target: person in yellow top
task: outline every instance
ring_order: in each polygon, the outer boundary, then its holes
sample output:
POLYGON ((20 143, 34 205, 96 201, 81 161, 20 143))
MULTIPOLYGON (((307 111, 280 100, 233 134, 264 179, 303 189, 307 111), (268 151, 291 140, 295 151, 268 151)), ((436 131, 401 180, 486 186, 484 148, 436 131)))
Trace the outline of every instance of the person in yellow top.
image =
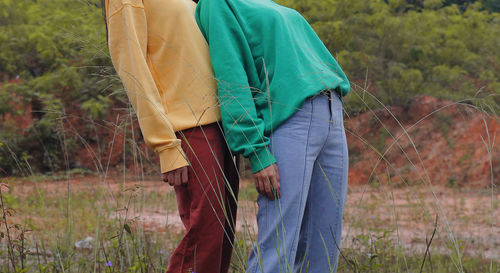
POLYGON ((210 62, 208 46, 198 27, 194 16, 196 4, 190 0, 103 0, 107 30, 108 47, 113 64, 122 81, 130 101, 136 113, 145 142, 159 155, 163 180, 174 187, 178 203, 179 214, 186 229, 183 239, 172 255, 167 272, 227 272, 232 251, 238 182, 236 163, 227 147, 219 124, 220 114, 217 97, 217 87, 210 62))

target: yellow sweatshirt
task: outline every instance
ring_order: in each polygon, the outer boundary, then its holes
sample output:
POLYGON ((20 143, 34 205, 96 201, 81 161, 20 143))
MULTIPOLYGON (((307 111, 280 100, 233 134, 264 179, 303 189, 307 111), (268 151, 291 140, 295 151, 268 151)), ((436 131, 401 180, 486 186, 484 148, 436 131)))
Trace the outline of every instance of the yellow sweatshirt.
POLYGON ((181 140, 176 138, 174 132, 216 122, 221 118, 217 102, 216 86, 209 56, 208 46, 197 25, 194 15, 195 3, 190 0, 106 0, 106 12, 108 31, 108 45, 113 64, 123 83, 130 101, 137 115, 146 144, 159 155, 162 173, 189 165, 180 146, 181 140))

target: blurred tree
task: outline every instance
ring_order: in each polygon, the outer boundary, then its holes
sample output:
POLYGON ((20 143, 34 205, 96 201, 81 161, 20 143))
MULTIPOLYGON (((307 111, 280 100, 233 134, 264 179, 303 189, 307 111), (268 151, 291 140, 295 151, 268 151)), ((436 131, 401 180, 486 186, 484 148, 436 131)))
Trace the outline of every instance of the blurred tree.
MULTIPOLYGON (((366 111, 368 107, 379 108, 380 104, 361 91, 365 90, 376 96, 383 104, 399 104, 403 106, 417 94, 429 94, 437 97, 457 100, 466 99, 478 105, 489 105, 491 111, 498 111, 500 102, 500 0, 276 0, 284 5, 297 9, 311 24, 322 40, 339 62, 352 82, 353 92, 346 97, 346 110, 352 113, 366 111)), ((61 140, 69 147, 81 147, 82 138, 89 145, 99 144, 99 134, 93 121, 110 118, 110 109, 128 109, 125 95, 111 65, 106 46, 105 29, 99 0, 0 0, 0 143, 0 171, 12 173, 24 169, 18 165, 29 163, 34 171, 52 171, 80 164, 74 160, 65 164, 61 140), (76 119, 72 134, 64 135, 70 115, 76 119)))
MULTIPOLYGON (((370 1, 350 0, 284 0, 279 2, 299 10, 311 24, 326 45, 336 57, 353 84, 355 91, 364 88, 375 95, 385 104, 399 104, 404 106, 416 94, 428 94, 438 97, 452 99, 471 99, 481 105, 488 103, 498 112, 500 91, 498 85, 500 78, 500 53, 497 49, 500 45, 500 13, 486 11, 481 1, 435 0, 374 0, 370 1)), ((346 106, 348 111, 357 112, 366 110, 365 102, 372 107, 381 106, 365 97, 367 101, 361 102, 357 96, 348 94, 346 106)))
MULTIPOLYGON (((0 75, 5 81, 0 87, 0 118, 0 138, 5 144, 0 149, 2 160, 0 166, 3 170, 19 170, 19 164, 29 164, 34 171, 56 171, 64 168, 61 142, 63 130, 61 120, 70 112, 81 114, 86 113, 89 117, 99 119, 104 118, 113 101, 107 98, 111 92, 105 92, 106 88, 113 85, 116 81, 113 77, 105 78, 111 65, 105 44, 105 30, 98 2, 86 1, 52 0, 0 0, 0 75), (20 121, 26 118, 26 111, 31 111, 32 123, 25 126, 20 121), (22 154, 27 162, 15 163, 20 159, 11 157, 22 154)), ((90 142, 93 137, 81 132, 90 142)), ((66 145, 72 139, 66 139, 66 145)))
POLYGON ((484 3, 485 7, 491 11, 496 12, 500 12, 500 0, 484 0, 484 3))

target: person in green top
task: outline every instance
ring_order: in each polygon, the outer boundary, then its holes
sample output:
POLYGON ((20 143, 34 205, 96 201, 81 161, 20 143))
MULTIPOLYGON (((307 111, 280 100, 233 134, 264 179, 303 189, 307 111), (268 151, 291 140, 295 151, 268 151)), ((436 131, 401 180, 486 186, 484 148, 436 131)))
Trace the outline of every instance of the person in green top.
POLYGON ((258 238, 248 262, 247 272, 304 272, 307 265, 309 272, 336 272, 341 235, 342 215, 347 189, 348 157, 346 138, 343 123, 343 106, 342 99, 350 90, 349 81, 339 65, 308 23, 297 11, 280 5, 270 0, 199 0, 196 11, 196 20, 209 45, 210 56, 218 86, 218 94, 224 131, 230 150, 249 158, 258 193, 258 238))

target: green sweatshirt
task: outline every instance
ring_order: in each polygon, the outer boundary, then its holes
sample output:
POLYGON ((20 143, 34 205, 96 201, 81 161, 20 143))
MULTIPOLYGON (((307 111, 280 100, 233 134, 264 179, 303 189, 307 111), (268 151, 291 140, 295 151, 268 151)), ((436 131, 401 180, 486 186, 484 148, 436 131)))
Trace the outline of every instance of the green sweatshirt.
POLYGON ((249 158, 254 173, 276 162, 268 148, 270 134, 298 110, 306 99, 326 89, 334 89, 343 97, 350 89, 349 81, 336 61, 308 23, 297 11, 277 4, 270 0, 200 0, 196 9, 196 20, 209 45, 210 55, 218 86, 218 96, 221 109, 222 123, 230 150, 249 158))

